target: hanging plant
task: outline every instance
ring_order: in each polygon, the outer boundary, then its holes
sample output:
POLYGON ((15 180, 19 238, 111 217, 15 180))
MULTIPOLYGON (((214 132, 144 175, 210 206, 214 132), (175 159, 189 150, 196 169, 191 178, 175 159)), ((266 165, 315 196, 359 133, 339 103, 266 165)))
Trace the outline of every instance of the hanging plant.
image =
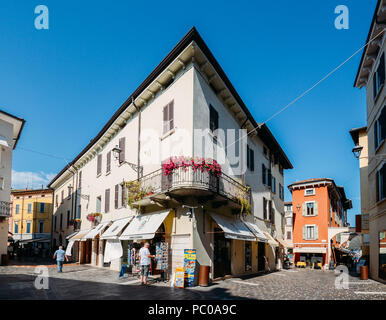
POLYGON ((101 220, 102 214, 100 213, 91 213, 87 215, 87 220, 91 222, 99 222, 101 220))
POLYGON ((154 188, 152 187, 143 188, 141 187, 141 183, 138 181, 132 181, 124 183, 127 190, 127 201, 130 208, 133 208, 133 203, 134 203, 142 199, 147 196, 149 196, 153 194, 154 188))
POLYGON ((194 172, 198 170, 202 172, 208 172, 220 178, 222 171, 221 165, 215 160, 211 158, 206 158, 178 156, 174 156, 169 158, 162 166, 162 171, 165 176, 168 176, 172 173, 179 168, 187 169, 188 167, 192 168, 194 172))

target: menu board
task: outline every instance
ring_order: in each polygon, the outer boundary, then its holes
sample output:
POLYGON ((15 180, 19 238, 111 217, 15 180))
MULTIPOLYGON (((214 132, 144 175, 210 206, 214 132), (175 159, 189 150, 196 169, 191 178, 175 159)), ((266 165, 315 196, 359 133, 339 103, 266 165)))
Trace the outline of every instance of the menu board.
POLYGON ((183 268, 176 268, 175 271, 175 277, 174 286, 180 288, 184 288, 184 281, 185 269, 183 268))
POLYGON ((186 287, 190 287, 194 286, 194 279, 195 273, 196 259, 197 255, 196 253, 196 249, 185 249, 184 252, 184 257, 185 277, 185 281, 186 287))
POLYGON ((156 269, 159 270, 167 270, 168 268, 168 243, 166 242, 159 242, 157 243, 156 244, 156 252, 155 256, 156 262, 156 269))

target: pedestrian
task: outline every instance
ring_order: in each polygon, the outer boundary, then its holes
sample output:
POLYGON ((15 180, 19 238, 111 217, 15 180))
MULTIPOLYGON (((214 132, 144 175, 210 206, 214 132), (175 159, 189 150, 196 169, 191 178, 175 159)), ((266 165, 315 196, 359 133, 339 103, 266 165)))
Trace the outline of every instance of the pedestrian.
POLYGON ((55 251, 54 256, 53 254, 53 259, 55 259, 56 257, 58 269, 58 272, 62 272, 62 268, 64 261, 65 258, 68 263, 68 258, 65 253, 62 246, 59 246, 59 249, 55 251))
POLYGON ((151 262, 150 258, 154 258, 155 256, 150 254, 150 253, 149 249, 150 245, 147 241, 139 251, 141 270, 141 284, 146 285, 148 284, 147 279, 150 267, 150 262, 151 262))

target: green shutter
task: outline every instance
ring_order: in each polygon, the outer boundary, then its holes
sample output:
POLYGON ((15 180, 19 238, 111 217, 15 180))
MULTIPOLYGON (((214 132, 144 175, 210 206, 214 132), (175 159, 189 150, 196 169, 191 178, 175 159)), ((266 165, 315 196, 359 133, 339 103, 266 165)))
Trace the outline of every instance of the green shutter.
POLYGON ((314 215, 318 215, 318 202, 315 201, 314 204, 314 215))
POLYGON ((306 239, 307 237, 306 230, 306 226, 303 226, 303 239, 306 239))
POLYGON ((318 227, 316 224, 314 227, 314 239, 317 240, 318 238, 318 227))
POLYGON ((303 203, 302 208, 302 215, 305 216, 306 216, 306 209, 307 211, 306 205, 307 204, 303 203))

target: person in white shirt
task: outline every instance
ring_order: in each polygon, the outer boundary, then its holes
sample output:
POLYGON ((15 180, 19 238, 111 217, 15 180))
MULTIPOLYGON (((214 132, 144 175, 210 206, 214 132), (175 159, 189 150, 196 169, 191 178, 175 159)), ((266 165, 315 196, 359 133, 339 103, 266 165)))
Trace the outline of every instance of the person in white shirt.
POLYGON ((139 251, 141 270, 141 284, 145 284, 146 285, 148 284, 147 279, 150 267, 150 258, 154 258, 155 256, 150 254, 150 253, 149 249, 150 245, 147 241, 139 251))

